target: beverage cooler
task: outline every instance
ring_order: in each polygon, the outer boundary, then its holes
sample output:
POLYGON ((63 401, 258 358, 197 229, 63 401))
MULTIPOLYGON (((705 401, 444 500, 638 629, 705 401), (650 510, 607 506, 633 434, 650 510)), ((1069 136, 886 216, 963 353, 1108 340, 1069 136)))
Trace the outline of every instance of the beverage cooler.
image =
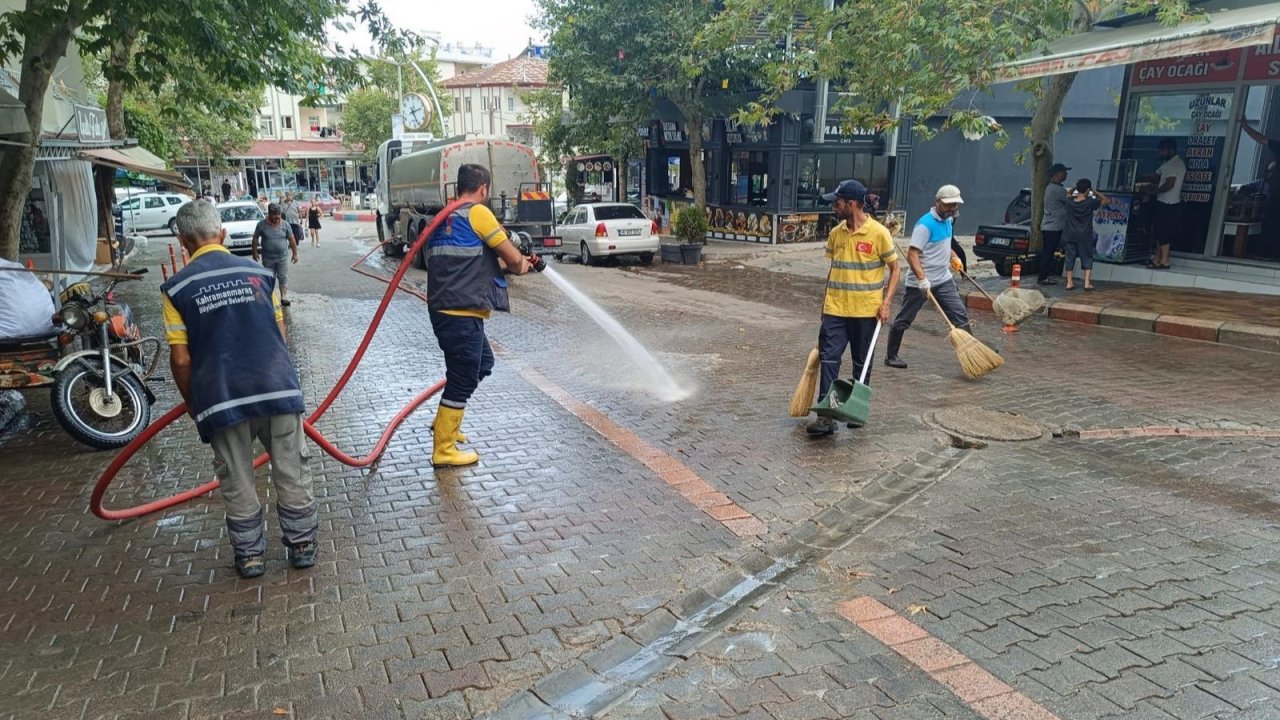
POLYGON ((1111 200, 1110 204, 1097 210, 1094 217, 1095 259, 1100 261, 1121 264, 1150 261, 1152 242, 1150 205, 1154 200, 1149 188, 1138 182, 1138 160, 1100 160, 1097 181, 1100 190, 1111 200))

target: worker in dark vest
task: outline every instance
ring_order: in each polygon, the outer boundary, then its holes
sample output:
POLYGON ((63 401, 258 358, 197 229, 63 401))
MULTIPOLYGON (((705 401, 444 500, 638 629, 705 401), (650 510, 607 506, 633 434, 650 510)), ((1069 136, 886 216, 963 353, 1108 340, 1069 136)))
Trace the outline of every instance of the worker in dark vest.
POLYGON ((198 200, 185 204, 175 215, 179 239, 190 256, 189 264, 162 285, 164 317, 174 379, 202 440, 212 445, 236 568, 242 577, 258 577, 265 572, 264 516, 258 497, 253 466, 255 437, 271 456, 271 476, 277 495, 277 516, 289 559, 294 568, 310 568, 316 561, 317 510, 310 479, 304 476, 301 455, 303 398, 298 376, 286 346, 281 303, 272 271, 252 261, 232 255, 223 245, 226 235, 217 209, 209 201, 198 200))
POLYGON ((425 250, 428 278, 430 320, 446 363, 446 383, 433 426, 434 446, 432 460, 434 466, 465 466, 478 462, 478 453, 457 449, 457 442, 467 442, 460 429, 467 403, 482 379, 490 374, 494 363, 494 355, 484 332, 484 322, 495 311, 510 311, 507 286, 499 259, 511 273, 522 274, 529 272, 530 264, 511 241, 488 206, 491 176, 489 170, 480 165, 466 164, 459 167, 456 185, 459 200, 466 202, 448 217, 429 239, 425 250))

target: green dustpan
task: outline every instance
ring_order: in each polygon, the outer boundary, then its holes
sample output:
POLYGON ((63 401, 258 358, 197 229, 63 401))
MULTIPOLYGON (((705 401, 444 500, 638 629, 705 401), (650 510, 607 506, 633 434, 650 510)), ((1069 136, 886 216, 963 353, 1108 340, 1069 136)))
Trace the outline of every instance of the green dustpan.
POLYGON ((875 349, 881 326, 878 322, 868 349, 861 375, 855 384, 841 379, 834 380, 828 394, 811 409, 815 414, 858 426, 866 425, 869 415, 872 390, 865 382, 870 365, 874 360, 875 349))

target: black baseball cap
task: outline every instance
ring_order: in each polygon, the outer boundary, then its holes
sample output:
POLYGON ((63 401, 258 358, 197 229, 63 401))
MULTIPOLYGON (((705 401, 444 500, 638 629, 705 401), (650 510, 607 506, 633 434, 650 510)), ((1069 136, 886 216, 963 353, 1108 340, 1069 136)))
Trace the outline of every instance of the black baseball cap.
POLYGON ((868 191, 866 187, 860 182, 856 180, 851 179, 841 182, 834 192, 821 195, 821 200, 828 203, 832 203, 838 198, 855 201, 864 202, 868 191))
POLYGON ((1065 165, 1061 163, 1054 163, 1049 169, 1048 174, 1053 175, 1059 172, 1070 171, 1072 168, 1065 165))

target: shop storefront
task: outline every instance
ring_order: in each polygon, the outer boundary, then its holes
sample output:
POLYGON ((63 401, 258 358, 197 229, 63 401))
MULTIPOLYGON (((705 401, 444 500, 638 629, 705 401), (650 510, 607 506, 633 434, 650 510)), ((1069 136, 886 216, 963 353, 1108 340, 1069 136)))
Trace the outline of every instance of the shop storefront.
MULTIPOLYGON (((835 221, 828 205, 820 202, 820 195, 832 191, 843 179, 858 178, 870 189, 878 215, 892 211, 902 203, 892 188, 900 187, 902 163, 886 152, 885 138, 877 133, 845 133, 836 121, 828 123, 821 142, 814 142, 814 119, 811 115, 784 113, 768 127, 741 126, 729 118, 709 118, 700 128, 707 185, 708 238, 771 244, 823 241, 835 221)), ((675 210, 692 204, 693 171, 688 148, 688 126, 678 120, 656 120, 640 132, 647 142, 645 211, 668 233, 675 210)), ((898 147, 909 152, 909 142, 898 147)))
POLYGON ((1007 79, 1023 79, 1107 65, 1125 65, 1126 77, 1111 157, 1099 159, 1094 167, 1074 167, 1072 177, 1091 177, 1115 202, 1095 218, 1096 279, 1280 294, 1280 173, 1275 168, 1280 159, 1280 41, 1276 40, 1280 3, 1242 7, 1208 7, 1208 19, 1169 28, 1145 18, 1107 30, 1069 37, 1051 47, 1048 56, 1021 60, 1006 68, 1007 79), (1158 188, 1152 177, 1163 162, 1158 146, 1172 141, 1186 168, 1178 200, 1179 228, 1158 235, 1154 218, 1158 188), (1167 240, 1172 254, 1171 269, 1147 269, 1153 247, 1167 240))

